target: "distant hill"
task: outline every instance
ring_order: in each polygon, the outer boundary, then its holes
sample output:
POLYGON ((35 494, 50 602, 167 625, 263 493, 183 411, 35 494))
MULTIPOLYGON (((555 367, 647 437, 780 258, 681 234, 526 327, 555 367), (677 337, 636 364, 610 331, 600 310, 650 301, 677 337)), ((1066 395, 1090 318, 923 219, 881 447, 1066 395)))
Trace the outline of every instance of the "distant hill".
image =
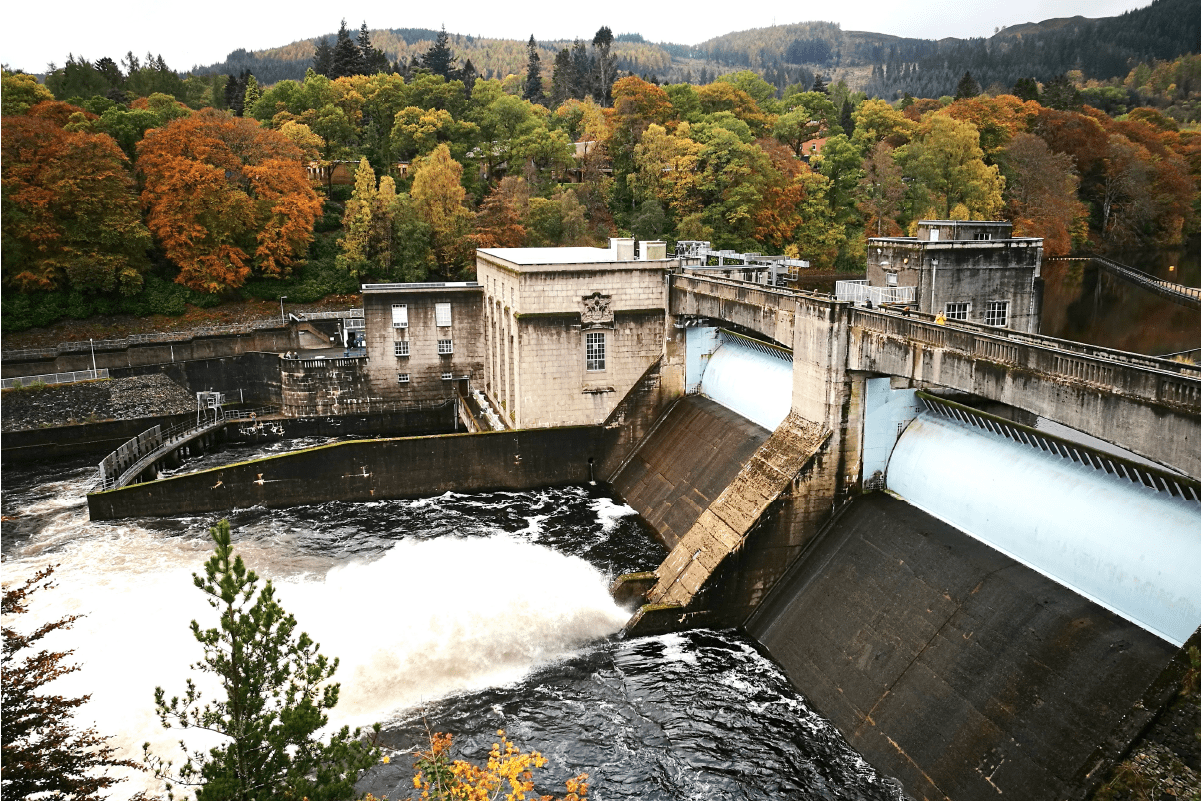
MULTIPOLYGON (((668 82, 704 83, 721 74, 736 69, 752 69, 779 88, 800 81, 811 81, 814 73, 845 79, 851 87, 890 99, 903 92, 926 97, 952 94, 963 72, 970 71, 982 87, 1008 87, 1023 76, 1045 80, 1077 68, 1091 78, 1106 79, 1125 75, 1135 64, 1201 51, 1201 3, 1196 0, 1156 0, 1150 6, 1113 17, 1093 19, 1078 16, 1010 26, 987 38, 928 40, 846 30, 831 22, 804 22, 729 33, 696 45, 646 42, 638 33, 619 34, 612 45, 620 70, 668 82)), ((300 79, 311 62, 317 37, 262 51, 235 50, 222 62, 194 70, 203 73, 236 73, 248 68, 263 83, 269 84, 286 78, 300 79)), ((525 73, 526 42, 451 34, 451 45, 458 59, 469 59, 485 78, 525 73)), ((426 29, 372 30, 372 42, 393 61, 407 62, 426 51, 438 32, 426 29)), ((539 42, 544 74, 550 75, 555 54, 571 41, 539 42)), ((580 38, 591 40, 587 31, 580 38)))

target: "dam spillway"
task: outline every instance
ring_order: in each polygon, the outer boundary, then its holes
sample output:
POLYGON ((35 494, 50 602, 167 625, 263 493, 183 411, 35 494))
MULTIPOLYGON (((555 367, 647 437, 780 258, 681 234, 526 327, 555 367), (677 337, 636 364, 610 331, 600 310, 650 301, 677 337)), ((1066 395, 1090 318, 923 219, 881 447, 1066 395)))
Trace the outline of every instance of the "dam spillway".
POLYGON ((888 463, 887 488, 905 500, 1180 647, 1201 623, 1198 577, 1201 573, 1201 506, 1186 487, 1183 495, 1149 487, 1084 461, 1073 461, 949 416, 926 411, 918 415, 901 434, 888 463))

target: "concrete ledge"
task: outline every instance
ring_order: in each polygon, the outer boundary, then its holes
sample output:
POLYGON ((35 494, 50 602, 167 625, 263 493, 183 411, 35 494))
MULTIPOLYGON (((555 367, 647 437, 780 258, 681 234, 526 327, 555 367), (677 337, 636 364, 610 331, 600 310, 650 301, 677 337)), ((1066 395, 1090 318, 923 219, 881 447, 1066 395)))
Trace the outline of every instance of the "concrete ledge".
POLYGON ((472 492, 525 489, 590 481, 590 460, 599 460, 604 454, 604 429, 599 426, 572 427, 382 439, 337 443, 89 495, 89 509, 93 520, 219 512, 252 506, 283 507, 338 500, 349 501, 427 497, 451 491, 472 492))

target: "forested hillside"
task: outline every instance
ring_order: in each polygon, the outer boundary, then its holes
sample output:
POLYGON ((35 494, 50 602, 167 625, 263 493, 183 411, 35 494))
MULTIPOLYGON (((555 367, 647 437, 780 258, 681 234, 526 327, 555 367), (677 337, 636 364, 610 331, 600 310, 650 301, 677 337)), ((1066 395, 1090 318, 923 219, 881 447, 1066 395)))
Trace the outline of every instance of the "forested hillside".
MULTIPOLYGON (((91 314, 171 312, 239 297, 307 301, 355 290, 362 280, 405 281, 469 277, 474 247, 599 245, 618 233, 645 239, 698 239, 736 250, 790 254, 823 269, 861 270, 868 236, 908 232, 922 218, 1012 219, 1018 234, 1044 237, 1047 253, 1175 244, 1199 230, 1201 163, 1201 55, 1134 64, 1123 74, 1101 81, 1076 69, 1042 82, 1020 77, 1012 86, 984 86, 970 74, 959 75, 950 96, 880 99, 811 74, 780 89, 751 70, 728 71, 703 83, 655 83, 622 70, 619 53, 650 47, 633 35, 614 36, 607 26, 552 53, 532 39, 523 45, 519 71, 490 79, 442 30, 425 50, 392 60, 367 26, 317 42, 302 79, 268 82, 249 72, 180 76, 159 57, 68 61, 40 83, 31 75, 3 73, 3 201, 3 326, 8 331, 91 314)), ((822 57, 816 37, 838 30, 813 24, 804 57, 822 57)), ((419 44, 428 31, 406 33, 419 44)))
MULTIPOLYGON (((1124 76, 1136 63, 1173 59, 1185 53, 1201 51, 1201 4, 1191 0, 1156 0, 1150 6, 1110 18, 1090 19, 1078 17, 1011 26, 988 38, 927 40, 844 30, 834 23, 806 22, 730 33, 693 46, 647 42, 637 33, 615 37, 613 48, 619 70, 651 80, 705 84, 725 72, 749 68, 781 91, 792 83, 812 81, 814 73, 844 79, 852 89, 893 100, 907 93, 919 98, 953 95, 963 72, 971 72, 982 87, 1009 87, 1022 77, 1045 81, 1075 69, 1099 81, 1124 76)), ((235 51, 222 62, 193 70, 196 74, 253 72, 261 83, 302 79, 322 36, 259 52, 235 51)), ((450 33, 450 43, 462 59, 470 60, 482 78, 500 78, 524 72, 526 42, 450 33)), ((371 30, 372 41, 393 64, 406 65, 431 47, 438 32, 424 29, 371 30)), ((538 42, 542 62, 551 63, 559 51, 574 44, 568 41, 538 42)))

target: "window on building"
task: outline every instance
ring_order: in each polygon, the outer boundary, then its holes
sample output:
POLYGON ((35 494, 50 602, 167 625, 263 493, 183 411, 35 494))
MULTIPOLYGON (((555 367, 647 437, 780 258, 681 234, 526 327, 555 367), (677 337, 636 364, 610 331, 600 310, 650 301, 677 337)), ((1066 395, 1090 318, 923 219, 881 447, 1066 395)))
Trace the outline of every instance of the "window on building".
POLYGON ((435 303, 436 325, 440 327, 448 327, 452 325, 451 308, 451 303, 435 303))
POLYGON ((944 316, 949 320, 968 320, 970 311, 970 303, 963 302, 959 303, 947 303, 945 306, 944 316))
POLYGON ((887 286, 893 287, 897 286, 897 273, 893 272, 886 272, 886 282, 887 286))
POLYGON ((408 327, 407 304, 392 304, 392 322, 393 328, 399 329, 408 327))
POLYGON ((405 384, 410 382, 410 373, 398 373, 398 383, 405 384))
POLYGON ((397 357, 407 357, 410 355, 409 348, 409 340, 399 340, 394 342, 394 355, 397 357))
POLYGON ((993 239, 993 235, 990 233, 977 233, 974 237, 976 241, 990 241, 993 239))
POLYGON ((451 372, 445 372, 441 374, 441 379, 445 381, 454 380, 451 372))
POLYGON ((448 355, 453 354, 453 345, 451 339, 438 339, 438 355, 448 355))
POLYGON ((1009 301, 992 301, 988 303, 985 315, 985 325, 996 327, 1007 327, 1008 323, 1008 315, 1009 301))
POLYGON ((605 332, 591 332, 586 334, 586 369, 589 371, 600 371, 605 370, 605 332))

